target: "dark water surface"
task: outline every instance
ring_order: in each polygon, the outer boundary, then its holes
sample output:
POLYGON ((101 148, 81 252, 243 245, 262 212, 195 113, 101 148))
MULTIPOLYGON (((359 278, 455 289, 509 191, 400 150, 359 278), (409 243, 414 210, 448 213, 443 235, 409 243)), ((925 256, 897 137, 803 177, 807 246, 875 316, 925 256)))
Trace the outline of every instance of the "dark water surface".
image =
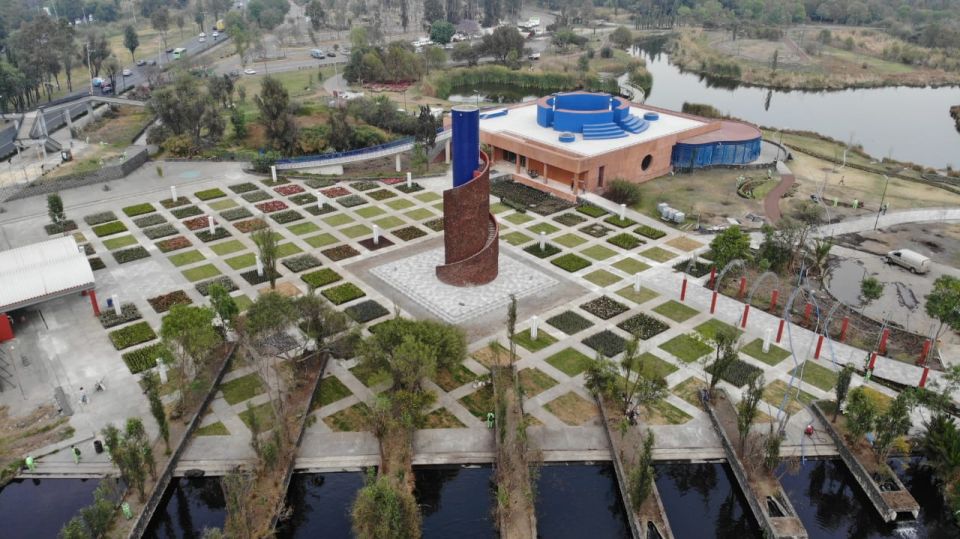
POLYGON ((674 535, 678 539, 694 538, 699 539, 737 539, 760 538, 760 531, 728 465, 716 463, 685 464, 655 464, 656 482, 668 520, 674 535))
POLYGON ((493 484, 493 469, 487 465, 462 467, 418 467, 414 469, 416 484, 415 494, 422 513, 422 532, 424 538, 487 538, 498 537, 492 516, 495 502, 495 488, 493 484))
POLYGON ((544 465, 538 471, 536 512, 538 535, 544 538, 601 539, 627 538, 631 536, 627 517, 612 463, 594 464, 544 465))
POLYGON ((93 503, 93 493, 99 483, 100 479, 15 479, 0 490, 0 537, 17 538, 55 538, 62 526, 74 516, 80 509, 93 503))
POLYGON ((292 477, 287 502, 292 509, 291 518, 280 525, 277 536, 281 538, 312 538, 316 537, 343 538, 351 537, 351 520, 350 511, 357 492, 363 485, 363 472, 338 472, 331 473, 297 474, 292 477))
POLYGON ((199 478, 178 478, 173 481, 162 499, 144 536, 146 538, 166 539, 197 538, 201 536, 205 528, 223 528, 225 520, 225 503, 219 477, 203 477, 199 478))

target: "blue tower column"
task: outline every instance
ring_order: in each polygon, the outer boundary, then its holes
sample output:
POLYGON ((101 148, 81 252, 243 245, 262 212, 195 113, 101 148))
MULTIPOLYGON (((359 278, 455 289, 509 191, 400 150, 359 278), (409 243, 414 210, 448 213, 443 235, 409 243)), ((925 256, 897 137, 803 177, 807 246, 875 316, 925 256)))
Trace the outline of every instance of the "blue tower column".
POLYGON ((452 148, 453 186, 458 187, 472 180, 473 176, 479 165, 479 108, 469 105, 459 105, 451 108, 452 124, 452 148))

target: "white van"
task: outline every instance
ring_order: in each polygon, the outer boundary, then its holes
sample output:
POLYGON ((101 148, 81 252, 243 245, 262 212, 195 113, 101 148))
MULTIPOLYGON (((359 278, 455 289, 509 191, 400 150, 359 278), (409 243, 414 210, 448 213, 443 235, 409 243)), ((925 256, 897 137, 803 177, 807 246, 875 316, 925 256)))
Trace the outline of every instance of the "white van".
POLYGON ((891 263, 899 265, 909 270, 913 273, 921 274, 925 274, 929 271, 931 264, 931 259, 921 254, 911 250, 905 249, 898 249, 887 253, 883 259, 889 264, 891 263))

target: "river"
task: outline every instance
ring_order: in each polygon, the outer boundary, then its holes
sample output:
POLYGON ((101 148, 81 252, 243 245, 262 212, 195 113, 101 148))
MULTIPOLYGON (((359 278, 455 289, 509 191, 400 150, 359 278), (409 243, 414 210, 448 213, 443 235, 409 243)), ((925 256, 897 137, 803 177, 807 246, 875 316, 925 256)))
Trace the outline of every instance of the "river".
POLYGON ((685 102, 710 104, 723 113, 765 126, 788 129, 814 131, 836 139, 862 145, 865 151, 878 158, 891 156, 895 159, 941 168, 950 165, 960 168, 960 137, 949 114, 949 107, 960 104, 960 87, 927 88, 889 87, 822 92, 782 91, 736 85, 681 71, 669 63, 667 54, 654 51, 639 52, 635 49, 635 53, 643 56, 653 77, 653 87, 646 101, 652 105, 679 111, 685 102))

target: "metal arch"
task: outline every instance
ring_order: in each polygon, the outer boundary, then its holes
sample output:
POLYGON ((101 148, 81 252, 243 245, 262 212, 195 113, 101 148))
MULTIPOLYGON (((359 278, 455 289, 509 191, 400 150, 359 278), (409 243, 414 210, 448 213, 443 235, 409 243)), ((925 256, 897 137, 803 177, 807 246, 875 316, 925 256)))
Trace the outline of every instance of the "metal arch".
POLYGON ((751 306, 753 297, 756 291, 759 287, 767 278, 771 277, 775 280, 776 284, 776 288, 779 289, 780 281, 778 276, 775 272, 771 271, 767 271, 761 275, 753 285, 748 295, 746 304, 751 306))
POLYGON ((835 366, 840 367, 836 360, 835 351, 833 345, 833 340, 829 333, 834 314, 835 314, 839 307, 844 306, 843 302, 836 297, 836 302, 827 314, 823 333, 827 342, 827 345, 831 360, 835 366))
MULTIPOLYGON (((792 337, 792 329, 791 314, 793 305, 798 294, 802 293, 809 293, 809 291, 805 286, 805 275, 801 271, 800 280, 800 285, 796 287, 788 299, 784 306, 782 317, 786 326, 790 353, 794 361, 794 368, 791 372, 787 390, 786 390, 780 406, 777 412, 777 419, 781 420, 783 415, 783 411, 789 401, 791 392, 796 382, 796 373, 801 370, 799 365, 801 365, 796 353, 792 337)), ((817 325, 815 328, 815 334, 818 331, 821 320, 819 304, 813 294, 810 294, 810 299, 817 310, 817 325)))
POLYGON ((693 276, 692 271, 695 265, 699 255, 693 254, 690 258, 686 267, 685 273, 688 275, 693 276))
POLYGON ((735 259, 728 263, 719 273, 714 280, 713 285, 713 291, 718 293, 719 289, 719 284, 724 276, 731 270, 739 267, 742 271, 745 267, 745 261, 742 259, 735 259))

